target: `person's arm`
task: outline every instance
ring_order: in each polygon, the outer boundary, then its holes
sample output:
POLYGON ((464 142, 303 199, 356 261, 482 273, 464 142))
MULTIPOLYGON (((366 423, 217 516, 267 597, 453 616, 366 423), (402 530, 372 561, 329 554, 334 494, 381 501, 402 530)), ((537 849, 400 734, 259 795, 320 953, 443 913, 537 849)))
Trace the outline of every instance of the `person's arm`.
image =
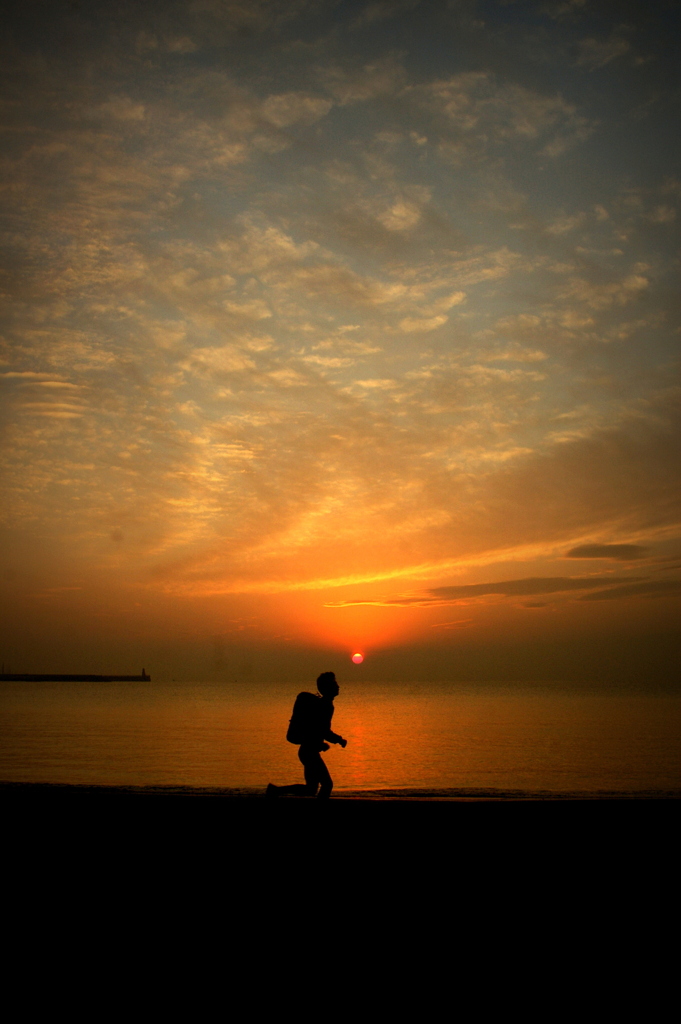
POLYGON ((336 744, 340 744, 344 749, 348 742, 341 735, 332 732, 329 728, 329 730, 323 738, 327 741, 336 744))
POLYGON ((340 744, 343 748, 347 745, 347 741, 341 736, 333 732, 331 728, 331 723, 334 711, 332 701, 325 709, 324 734, 324 740, 336 744, 340 744))

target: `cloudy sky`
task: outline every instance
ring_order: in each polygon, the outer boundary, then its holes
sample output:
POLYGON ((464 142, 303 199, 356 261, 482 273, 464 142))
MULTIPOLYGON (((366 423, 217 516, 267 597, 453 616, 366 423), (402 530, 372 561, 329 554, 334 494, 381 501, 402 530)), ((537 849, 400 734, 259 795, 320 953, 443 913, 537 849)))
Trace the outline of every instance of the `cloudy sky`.
POLYGON ((428 656, 429 672, 516 677, 600 671, 666 672, 678 623, 681 560, 678 463, 679 323, 679 4, 594 0, 376 0, 197 0, 98 4, 54 1, 17 4, 7 24, 2 62, 3 311, 1 333, 4 657, 14 671, 133 670, 143 658, 162 673, 230 672, 236 663, 278 666, 290 658, 363 652, 415 679, 428 656))

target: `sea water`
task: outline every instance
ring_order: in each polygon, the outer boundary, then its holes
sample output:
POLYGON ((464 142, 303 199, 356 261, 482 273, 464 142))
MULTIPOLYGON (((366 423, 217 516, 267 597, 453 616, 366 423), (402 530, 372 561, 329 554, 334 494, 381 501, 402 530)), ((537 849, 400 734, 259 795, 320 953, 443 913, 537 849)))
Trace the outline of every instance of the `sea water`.
MULTIPOLYGON (((332 728, 348 739, 347 749, 333 746, 325 756, 338 793, 368 791, 467 794, 655 793, 681 790, 681 697, 661 694, 575 692, 537 687, 416 683, 396 686, 369 684, 341 687, 332 728)), ((129 786, 181 786, 262 791, 268 782, 282 784, 303 781, 296 748, 284 739, 296 689, 289 686, 199 682, 187 683, 30 683, 0 682, 0 782, 31 782, 129 786)))

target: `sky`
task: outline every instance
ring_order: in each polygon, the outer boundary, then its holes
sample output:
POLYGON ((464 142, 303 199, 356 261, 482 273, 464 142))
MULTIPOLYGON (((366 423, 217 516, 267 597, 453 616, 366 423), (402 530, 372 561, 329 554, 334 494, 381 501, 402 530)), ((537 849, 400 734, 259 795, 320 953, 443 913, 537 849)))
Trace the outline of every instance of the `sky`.
POLYGON ((150 671, 159 678, 270 678, 334 668, 342 679, 600 680, 658 687, 678 682, 681 540, 679 505, 679 3, 593 0, 280 0, 194 0, 135 3, 28 2, 5 17, 0 111, 2 231, 0 365, 2 461, 2 660, 13 671, 150 671))

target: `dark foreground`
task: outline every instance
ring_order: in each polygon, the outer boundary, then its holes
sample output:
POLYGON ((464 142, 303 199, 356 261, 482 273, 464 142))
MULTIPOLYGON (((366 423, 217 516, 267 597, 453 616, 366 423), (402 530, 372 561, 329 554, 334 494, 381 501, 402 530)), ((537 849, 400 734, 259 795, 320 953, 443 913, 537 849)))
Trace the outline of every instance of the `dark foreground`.
POLYGON ((556 943, 572 942, 581 962, 601 962, 604 948, 628 939, 634 921, 644 923, 644 935, 656 931, 656 916, 675 904, 679 803, 678 799, 543 799, 333 798, 329 801, 285 799, 269 801, 260 796, 212 791, 134 789, 0 784, 3 841, 1 851, 9 925, 22 957, 38 941, 72 961, 74 953, 107 964, 103 949, 122 959, 121 973, 137 962, 147 971, 157 959, 165 971, 182 973, 193 956, 223 979, 226 964, 256 965, 261 975, 256 992, 269 990, 272 963, 287 964, 290 972, 332 964, 345 976, 374 970, 386 958, 396 983, 412 975, 420 958, 440 965, 438 977, 449 979, 453 964, 506 963, 510 955, 535 963, 538 955, 557 960, 556 943))
POLYGON ((0 805, 8 849, 25 850, 28 856, 47 846, 57 855, 70 851, 78 858, 121 856, 127 862, 141 855, 200 857, 207 863, 213 857, 248 868, 265 863, 270 870, 290 860, 328 858, 339 864, 346 855, 353 870, 362 865, 358 850, 394 863, 408 857, 414 861, 447 866, 464 859, 472 870, 489 863, 497 871, 534 862, 538 871, 545 870, 553 860, 571 857, 573 870, 601 855, 622 862, 635 848, 660 860, 673 850, 681 806, 678 793, 576 795, 465 793, 420 794, 416 791, 335 794, 329 801, 288 798, 266 800, 262 793, 165 787, 133 788, 0 783, 0 805))

